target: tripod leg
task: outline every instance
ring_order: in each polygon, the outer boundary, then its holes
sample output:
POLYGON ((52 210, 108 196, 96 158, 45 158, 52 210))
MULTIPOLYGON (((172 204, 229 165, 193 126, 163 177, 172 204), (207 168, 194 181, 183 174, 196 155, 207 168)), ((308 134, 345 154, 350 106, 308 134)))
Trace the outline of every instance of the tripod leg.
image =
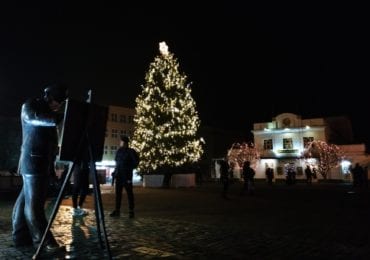
POLYGON ((33 259, 37 259, 37 258, 40 253, 43 246, 44 245, 47 234, 50 229, 52 224, 59 209, 63 196, 66 186, 66 185, 69 180, 73 170, 75 166, 75 163, 73 163, 68 172, 66 177, 60 190, 55 204, 53 210, 49 219, 48 224, 46 228, 40 243, 35 253, 32 258, 33 259))
MULTIPOLYGON (((107 251, 109 259, 112 259, 111 254, 109 243, 107 236, 105 225, 103 208, 102 203, 101 192, 99 184, 97 172, 95 167, 95 163, 93 159, 90 162, 90 171, 93 175, 94 190, 95 206, 95 212, 97 225, 97 229, 99 238, 101 245, 102 246, 103 246, 103 242, 102 242, 100 226, 101 225, 103 231, 105 244, 105 247, 107 251)), ((89 150, 90 158, 93 158, 92 153, 91 146, 89 146, 89 150)))
POLYGON ((97 187, 99 186, 95 172, 95 164, 93 167, 93 163, 90 163, 90 174, 92 174, 93 184, 94 200, 95 210, 95 214, 97 227, 97 231, 99 240, 101 247, 103 247, 103 242, 101 234, 100 224, 101 210, 98 202, 99 200, 97 187))

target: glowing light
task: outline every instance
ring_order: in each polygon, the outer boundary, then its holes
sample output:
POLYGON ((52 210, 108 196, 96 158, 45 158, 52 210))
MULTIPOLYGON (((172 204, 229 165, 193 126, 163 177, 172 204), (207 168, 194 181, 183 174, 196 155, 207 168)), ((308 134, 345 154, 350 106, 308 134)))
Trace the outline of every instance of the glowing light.
POLYGON ((167 44, 163 41, 164 42, 160 42, 159 45, 159 49, 161 54, 164 55, 168 55, 169 53, 167 44))
POLYGON ((338 166, 343 157, 343 153, 338 146, 333 144, 329 144, 323 141, 319 140, 314 141, 310 142, 307 148, 304 152, 303 156, 307 158, 318 158, 318 170, 325 180, 331 168, 338 166))
POLYGON ((236 167, 242 168, 245 161, 249 161, 251 164, 252 169, 253 168, 257 168, 256 167, 257 160, 261 157, 257 149, 253 143, 248 143, 250 144, 244 143, 240 144, 238 143, 234 143, 228 151, 227 155, 227 159, 230 165, 232 164, 238 166, 236 167))
POLYGON ((141 158, 138 170, 142 173, 150 173, 162 168, 175 167, 198 161, 203 153, 202 140, 195 136, 200 125, 200 121, 195 106, 195 102, 191 96, 190 84, 186 83, 187 77, 179 69, 179 64, 173 54, 168 51, 168 47, 164 41, 158 44, 161 55, 157 56, 150 65, 145 77, 145 83, 142 87, 142 91, 136 99, 136 114, 134 118, 136 125, 131 144, 133 148, 137 149, 141 158))

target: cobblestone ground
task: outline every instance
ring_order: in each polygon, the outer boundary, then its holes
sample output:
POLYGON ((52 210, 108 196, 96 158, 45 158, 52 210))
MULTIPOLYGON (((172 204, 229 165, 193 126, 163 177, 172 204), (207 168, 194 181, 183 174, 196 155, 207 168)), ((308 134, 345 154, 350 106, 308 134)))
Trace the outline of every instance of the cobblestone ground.
MULTIPOLYGON (((302 184, 290 187, 281 184, 269 187, 261 183, 257 185, 256 194, 252 196, 238 194, 242 185, 236 183, 231 186, 228 201, 220 197, 221 186, 215 182, 195 188, 181 189, 152 189, 136 187, 136 217, 129 220, 124 210, 119 218, 109 218, 109 211, 113 209, 114 197, 109 186, 102 190, 103 206, 105 210, 105 225, 111 252, 113 259, 151 259, 155 258, 178 259, 369 259, 370 254, 369 239, 369 227, 370 207, 368 190, 352 191, 348 185, 329 185, 317 184, 310 187, 302 184)), ((42 255, 41 259, 108 259, 107 251, 101 248, 94 211, 93 196, 88 196, 86 207, 89 213, 86 217, 71 217, 71 199, 64 199, 52 227, 52 231, 59 243, 66 246, 66 253, 62 255, 42 255)), ((11 210, 15 197, 8 194, 0 194, 0 259, 31 259, 35 250, 31 248, 14 248, 11 238, 11 210)), ((48 212, 51 212, 52 201, 49 202, 48 212)), ((126 198, 124 193, 123 203, 126 198)))

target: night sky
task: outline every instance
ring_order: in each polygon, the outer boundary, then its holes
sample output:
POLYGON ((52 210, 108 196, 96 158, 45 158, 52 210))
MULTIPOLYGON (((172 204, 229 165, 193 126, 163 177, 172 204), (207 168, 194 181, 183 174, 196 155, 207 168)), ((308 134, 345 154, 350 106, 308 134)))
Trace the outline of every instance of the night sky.
POLYGON ((21 104, 27 97, 40 95, 45 85, 54 81, 64 82, 70 86, 71 96, 81 99, 91 87, 94 102, 106 105, 110 104, 135 107, 135 97, 140 93, 149 65, 159 53, 158 43, 165 40, 178 60, 181 68, 192 84, 193 97, 196 102, 202 124, 245 132, 247 137, 253 122, 269 121, 279 113, 288 112, 300 114, 303 118, 347 115, 352 120, 356 142, 370 143, 368 96, 363 93, 369 85, 367 74, 369 68, 365 50, 368 46, 366 25, 369 21, 365 13, 365 8, 360 6, 292 4, 267 4, 253 5, 239 1, 222 1, 194 4, 190 1, 161 1, 150 5, 143 3, 132 6, 108 4, 65 4, 60 1, 52 1, 48 5, 38 6, 34 3, 27 5, 0 6, 0 115, 18 115, 21 104))

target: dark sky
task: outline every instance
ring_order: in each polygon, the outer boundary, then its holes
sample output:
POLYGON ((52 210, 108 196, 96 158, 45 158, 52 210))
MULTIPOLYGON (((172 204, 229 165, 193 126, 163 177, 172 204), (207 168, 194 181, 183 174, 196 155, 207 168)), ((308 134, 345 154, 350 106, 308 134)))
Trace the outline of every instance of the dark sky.
POLYGON ((369 46, 367 38, 369 22, 364 7, 343 5, 314 5, 307 3, 293 4, 268 4, 253 5, 239 1, 218 1, 194 4, 190 1, 162 1, 155 4, 142 3, 135 6, 107 4, 65 4, 60 1, 52 1, 48 5, 38 6, 34 3, 27 6, 16 4, 0 7, 0 114, 19 114, 20 105, 29 96, 39 95, 46 84, 53 81, 63 81, 70 86, 72 96, 81 97, 90 87, 93 91, 93 97, 96 103, 135 106, 135 98, 140 92, 148 66, 158 54, 158 43, 165 40, 180 63, 180 67, 192 83, 192 89, 202 123, 222 128, 250 132, 253 122, 269 121, 279 113, 286 112, 298 113, 304 118, 311 117, 348 115, 352 120, 356 141, 370 143, 368 96, 364 92, 369 85, 367 74, 369 69, 365 48, 369 46))

